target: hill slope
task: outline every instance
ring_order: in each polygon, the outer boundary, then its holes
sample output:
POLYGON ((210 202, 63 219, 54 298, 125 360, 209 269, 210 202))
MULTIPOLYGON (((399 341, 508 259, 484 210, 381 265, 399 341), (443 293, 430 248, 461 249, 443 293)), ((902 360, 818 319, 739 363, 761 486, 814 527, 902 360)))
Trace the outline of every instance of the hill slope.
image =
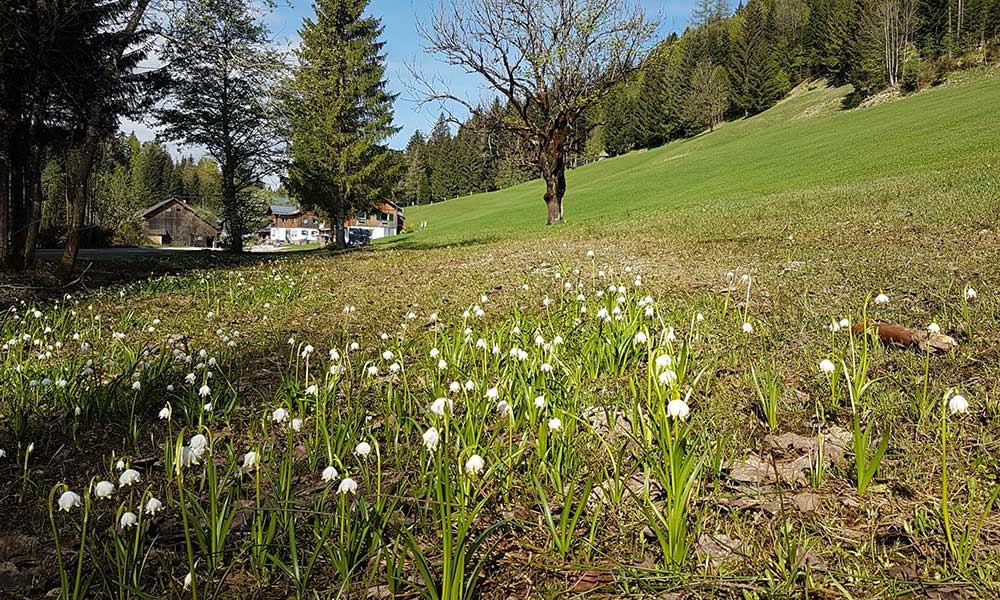
MULTIPOLYGON (((849 89, 820 87, 790 96, 773 108, 749 119, 729 123, 698 137, 588 165, 569 172, 565 208, 567 221, 559 232, 595 232, 628 223, 645 229, 667 227, 680 234, 711 235, 721 223, 718 219, 690 219, 693 213, 715 213, 726 221, 734 217, 758 219, 772 213, 787 223, 790 202, 830 201, 832 210, 881 196, 886 201, 902 200, 901 194, 917 202, 941 184, 967 191, 990 188, 983 166, 1000 161, 1000 141, 995 130, 996 106, 1000 105, 1000 75, 994 70, 963 84, 950 84, 891 102, 848 111, 840 109, 840 101, 849 89)), ((545 229, 541 181, 534 181, 513 188, 407 209, 410 224, 426 220, 429 227, 398 243, 404 246, 426 246, 555 233, 545 229)), ((932 212, 941 208, 933 203, 927 208, 932 212)))

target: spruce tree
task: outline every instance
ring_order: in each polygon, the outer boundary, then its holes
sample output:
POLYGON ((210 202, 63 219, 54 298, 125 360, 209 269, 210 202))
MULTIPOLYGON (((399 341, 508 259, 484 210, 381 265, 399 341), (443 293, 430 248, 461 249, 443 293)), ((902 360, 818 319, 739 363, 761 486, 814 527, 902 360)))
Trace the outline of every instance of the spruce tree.
POLYGON ((429 167, 427 157, 427 145, 422 133, 418 129, 411 137, 407 145, 405 153, 406 161, 406 172, 403 182, 404 195, 409 202, 417 204, 423 204, 430 201, 429 167))
POLYGON ((381 21, 364 14, 369 0, 319 0, 314 4, 315 18, 305 20, 300 34, 302 43, 297 53, 298 63, 289 84, 287 103, 290 133, 288 181, 289 190, 305 206, 322 210, 333 220, 337 246, 345 244, 342 228, 345 217, 354 211, 370 209, 376 202, 388 199, 399 175, 398 161, 393 161, 384 142, 399 130, 394 126, 392 105, 395 97, 387 91, 381 21))

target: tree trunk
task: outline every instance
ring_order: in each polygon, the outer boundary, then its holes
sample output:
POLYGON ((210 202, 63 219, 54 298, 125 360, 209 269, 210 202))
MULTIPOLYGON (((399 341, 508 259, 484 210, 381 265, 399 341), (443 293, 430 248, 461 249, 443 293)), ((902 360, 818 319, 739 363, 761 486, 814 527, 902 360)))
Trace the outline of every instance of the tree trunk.
POLYGON ((10 269, 10 247, 9 243, 10 229, 10 189, 11 173, 9 157, 9 142, 5 132, 0 129, 0 271, 10 269))
POLYGON ((243 227, 239 212, 238 192, 234 180, 234 169, 231 165, 225 164, 222 168, 222 196, 225 218, 228 225, 229 241, 229 251, 239 253, 243 251, 243 227))
POLYGON ((42 152, 41 148, 36 146, 31 151, 28 168, 27 179, 29 203, 28 219, 25 230, 22 259, 22 268, 27 269, 34 265, 35 249, 39 239, 43 194, 41 179, 41 172, 42 152))
POLYGON ((544 199, 547 209, 547 224, 552 225, 561 221, 563 215, 562 200, 566 189, 565 176, 565 158, 563 149, 559 146, 545 150, 541 156, 540 165, 542 176, 546 184, 544 199))
POLYGON ((90 177, 97 154, 101 137, 99 130, 93 124, 88 126, 85 141, 75 161, 67 161, 67 183, 66 192, 69 205, 69 211, 67 223, 67 236, 63 254, 58 269, 59 276, 65 281, 69 280, 74 271, 80 244, 80 230, 83 224, 86 201, 89 191, 89 185, 90 177))
POLYGON ((332 228, 335 234, 334 247, 339 250, 343 250, 347 248, 346 231, 344 224, 345 219, 344 215, 340 214, 334 217, 335 221, 332 228))

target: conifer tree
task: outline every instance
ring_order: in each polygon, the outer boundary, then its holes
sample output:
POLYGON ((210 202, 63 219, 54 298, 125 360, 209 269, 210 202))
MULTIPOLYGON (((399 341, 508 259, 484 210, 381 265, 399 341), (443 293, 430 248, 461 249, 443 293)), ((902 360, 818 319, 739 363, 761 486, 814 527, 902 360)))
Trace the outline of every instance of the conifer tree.
POLYGON ((353 211, 369 209, 378 201, 388 199, 399 175, 398 163, 384 144, 398 129, 394 126, 392 105, 395 97, 387 91, 381 21, 364 14, 369 0, 316 0, 314 19, 306 19, 300 34, 303 43, 298 51, 298 64, 289 83, 287 103, 290 133, 288 187, 304 206, 321 209, 332 219, 338 247, 345 244, 342 228, 345 217, 353 211))

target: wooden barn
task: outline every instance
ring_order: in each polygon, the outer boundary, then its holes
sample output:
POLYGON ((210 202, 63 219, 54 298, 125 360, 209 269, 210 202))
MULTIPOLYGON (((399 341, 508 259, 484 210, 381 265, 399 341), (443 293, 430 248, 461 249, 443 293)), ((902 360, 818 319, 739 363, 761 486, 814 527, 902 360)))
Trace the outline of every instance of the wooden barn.
POLYGON ((167 199, 145 210, 141 215, 144 222, 144 232, 148 241, 154 244, 168 246, 179 246, 213 248, 219 229, 201 216, 185 202, 177 199, 167 199))

